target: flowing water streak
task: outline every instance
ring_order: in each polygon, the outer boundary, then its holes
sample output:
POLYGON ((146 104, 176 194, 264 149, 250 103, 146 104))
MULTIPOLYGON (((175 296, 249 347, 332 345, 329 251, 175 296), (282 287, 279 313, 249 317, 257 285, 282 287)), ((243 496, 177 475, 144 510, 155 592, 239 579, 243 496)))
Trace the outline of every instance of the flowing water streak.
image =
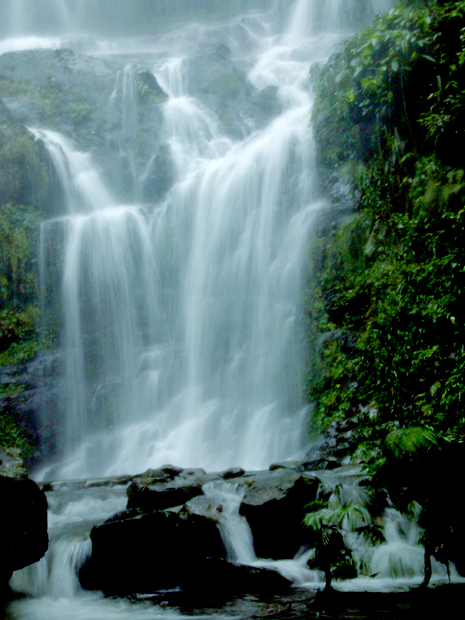
POLYGON ((29 128, 31 132, 44 142, 52 158, 69 216, 47 222, 42 226, 41 247, 42 289, 47 279, 47 272, 56 269, 56 255, 53 250, 56 228, 61 226, 63 247, 61 284, 64 316, 63 342, 65 353, 65 367, 63 408, 66 413, 58 430, 64 454, 68 456, 77 449, 74 466, 65 465, 61 475, 66 477, 78 473, 84 475, 98 470, 119 452, 121 441, 111 441, 110 453, 96 450, 99 435, 107 424, 110 428, 134 421, 142 412, 140 401, 134 391, 140 351, 146 344, 147 333, 155 332, 154 320, 157 315, 156 273, 147 222, 139 207, 116 206, 90 156, 75 149, 72 142, 57 132, 29 128))
POLYGON ((134 149, 134 143, 137 127, 137 96, 133 65, 129 63, 117 73, 114 89, 110 97, 108 108, 109 134, 114 127, 122 127, 116 138, 112 136, 107 137, 109 157, 113 157, 112 181, 118 183, 118 177, 123 177, 124 192, 127 196, 136 197, 137 164, 134 149))
POLYGON ((58 132, 44 129, 28 127, 29 131, 38 139, 43 141, 51 157, 63 194, 63 205, 68 213, 73 214, 105 208, 114 204, 113 198, 102 180, 90 154, 78 151, 70 140, 58 132))
POLYGON ((208 500, 206 514, 212 511, 217 522, 222 539, 228 554, 228 559, 236 563, 274 571, 278 572, 292 583, 296 585, 311 587, 320 587, 323 577, 321 571, 310 570, 307 565, 311 552, 299 553, 294 559, 284 560, 274 560, 257 558, 253 546, 253 536, 246 519, 238 512, 245 493, 246 489, 232 483, 224 482, 222 483, 208 483, 202 488, 208 500))

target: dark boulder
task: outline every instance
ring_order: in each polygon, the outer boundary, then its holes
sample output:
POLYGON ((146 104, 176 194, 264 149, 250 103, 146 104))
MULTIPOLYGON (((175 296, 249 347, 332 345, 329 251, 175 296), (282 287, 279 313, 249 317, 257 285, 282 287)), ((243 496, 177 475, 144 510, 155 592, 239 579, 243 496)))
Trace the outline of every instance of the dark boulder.
POLYGON ((237 484, 247 488, 239 512, 246 517, 252 531, 256 555, 263 558, 292 558, 306 542, 306 533, 302 525, 303 518, 306 513, 306 505, 315 499, 318 487, 318 481, 290 470, 278 469, 274 471, 262 472, 234 480, 237 484))
POLYGON ((229 469, 222 472, 221 476, 224 480, 228 480, 244 476, 246 472, 242 468, 236 467, 234 468, 229 468, 229 469))
POLYGON ((0 449, 0 494, 2 506, 1 515, 0 560, 0 583, 5 583, 11 576, 13 572, 38 561, 42 558, 48 547, 47 520, 47 501, 45 495, 33 481, 24 476, 19 459, 8 455, 5 451, 0 449))
POLYGON ((148 166, 142 178, 142 199, 147 203, 158 203, 164 198, 175 182, 175 169, 170 147, 166 142, 159 145, 155 154, 150 161, 148 166))
POLYGON ((292 584, 275 570, 268 568, 236 564, 223 559, 213 558, 207 558, 198 563, 194 572, 184 572, 181 587, 185 593, 196 595, 207 593, 217 595, 238 595, 246 593, 271 593, 275 594, 286 591, 292 584))
POLYGON ((199 566, 208 558, 225 559, 225 551, 219 531, 214 521, 202 516, 171 511, 161 511, 135 516, 128 511, 117 515, 99 527, 94 527, 91 533, 92 545, 92 555, 80 572, 80 579, 83 586, 88 589, 98 589, 109 595, 127 595, 135 593, 150 593, 160 589, 170 589, 188 582, 195 575, 199 575, 199 566))
POLYGON ((183 505, 190 500, 195 497, 203 494, 201 483, 197 478, 181 477, 182 469, 176 468, 172 466, 166 466, 156 470, 149 470, 140 477, 134 479, 128 488, 128 501, 127 508, 131 510, 137 510, 141 512, 150 512, 156 510, 163 510, 173 507, 183 505))

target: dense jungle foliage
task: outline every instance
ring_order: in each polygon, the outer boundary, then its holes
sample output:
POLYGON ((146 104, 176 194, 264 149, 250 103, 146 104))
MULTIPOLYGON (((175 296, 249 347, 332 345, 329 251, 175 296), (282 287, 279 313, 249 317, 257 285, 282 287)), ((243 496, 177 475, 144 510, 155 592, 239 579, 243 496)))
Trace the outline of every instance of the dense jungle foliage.
POLYGON ((26 130, 13 122, 2 103, 0 114, 0 365, 16 364, 29 358, 36 352, 38 345, 37 323, 38 303, 38 279, 37 260, 39 237, 39 225, 43 215, 43 206, 46 198, 47 178, 42 161, 30 135, 26 130))
MULTIPOLYGON (((31 359, 42 346, 38 328, 39 299, 38 270, 37 260, 39 240, 39 228, 47 199, 47 176, 44 163, 31 135, 22 127, 13 121, 4 105, 0 102, 0 366, 15 365, 31 359)), ((15 421, 14 400, 24 389, 23 383, 11 383, 7 381, 0 386, 1 413, 0 418, 0 447, 18 447, 25 458, 31 453, 32 447, 15 421)))
MULTIPOLYGON (((391 502, 402 511, 414 511, 424 529, 425 561, 425 586, 431 575, 431 555, 445 563, 452 558, 462 573, 465 544, 461 512, 454 501, 456 473, 463 467, 465 426, 465 328, 464 323, 465 241, 465 156, 463 148, 465 109, 465 1, 404 1, 342 45, 326 64, 311 69, 315 93, 314 122, 319 161, 327 193, 337 205, 341 187, 351 187, 353 207, 349 214, 340 199, 340 217, 326 225, 313 258, 318 280, 312 287, 314 301, 309 306, 310 319, 318 324, 316 365, 308 384, 309 399, 315 403, 314 418, 320 429, 351 418, 355 429, 351 447, 355 460, 365 464, 373 489, 386 489, 391 502)), ((306 525, 330 532, 341 532, 336 508, 325 501, 306 517, 306 525)), ((323 546, 325 561, 337 568, 339 560, 331 560, 331 548, 323 546)))
MULTIPOLYGON (((317 379, 309 380, 309 398, 316 403, 315 417, 321 428, 338 419, 357 417, 356 457, 367 464, 405 507, 413 499, 424 507, 444 501, 451 489, 437 478, 439 469, 442 480, 453 478, 465 433, 465 340, 464 311, 465 255, 463 250, 465 218, 465 154, 463 149, 465 108, 465 2, 404 2, 343 44, 326 65, 312 69, 315 94, 314 122, 320 162, 328 191, 340 180, 352 187, 355 207, 352 214, 323 232, 331 239, 320 244, 315 258, 318 272, 317 299, 310 311, 318 319, 320 335, 317 379)), ((424 521, 432 521, 432 508, 424 513, 424 521)))

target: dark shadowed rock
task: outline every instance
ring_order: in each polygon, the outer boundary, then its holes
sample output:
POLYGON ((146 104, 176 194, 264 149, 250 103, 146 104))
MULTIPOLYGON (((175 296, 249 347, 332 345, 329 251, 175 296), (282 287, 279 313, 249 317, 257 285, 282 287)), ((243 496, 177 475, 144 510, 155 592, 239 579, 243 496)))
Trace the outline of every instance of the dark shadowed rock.
POLYGON ((91 535, 92 543, 92 556, 81 570, 80 577, 83 588, 101 590, 107 594, 127 595, 133 593, 149 593, 157 590, 177 587, 182 583, 186 583, 195 575, 199 575, 199 566, 208 558, 225 559, 225 550, 216 524, 208 518, 197 515, 167 511, 160 511, 142 515, 133 516, 131 512, 120 513, 101 526, 93 528, 91 535))
POLYGON ((223 559, 213 558, 206 558, 198 563, 195 572, 184 572, 181 587, 185 593, 196 595, 208 592, 216 595, 254 593, 270 593, 274 594, 288 590, 292 583, 273 569, 236 564, 223 559))
POLYGON ((23 475, 21 465, 15 454, 11 456, 0 448, 0 482, 1 516, 0 553, 0 582, 5 583, 11 576, 12 572, 36 562, 42 558, 48 548, 47 521, 47 501, 44 494, 35 483, 23 475))
POLYGON ((251 528, 253 534, 255 550, 258 557, 275 559, 284 558, 292 558, 306 541, 302 521, 306 511, 306 505, 315 499, 319 481, 313 479, 309 479, 296 472, 284 469, 279 469, 275 471, 263 472, 234 480, 239 486, 247 488, 240 509, 240 513, 245 516, 251 528))
POLYGON ((149 478, 136 480, 128 487, 128 509, 136 509, 142 512, 147 512, 155 510, 164 510, 168 508, 185 504, 191 499, 203 493, 200 483, 194 480, 179 479, 179 478, 167 482, 149 478))
POLYGON ((169 190, 173 185, 175 181, 175 171, 170 146, 163 142, 159 146, 155 154, 150 161, 142 181, 142 197, 145 202, 150 203, 156 203, 161 201, 169 190))
POLYGON ((246 472, 242 468, 236 467, 238 468, 231 468, 225 471, 221 474, 221 478, 225 480, 232 479, 244 476, 246 472))

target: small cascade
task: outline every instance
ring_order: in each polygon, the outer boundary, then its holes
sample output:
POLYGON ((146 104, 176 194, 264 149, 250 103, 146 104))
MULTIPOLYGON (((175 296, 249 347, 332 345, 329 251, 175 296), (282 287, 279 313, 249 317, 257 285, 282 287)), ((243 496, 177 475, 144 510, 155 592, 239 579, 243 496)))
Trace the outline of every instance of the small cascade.
POLYGON ((46 597, 50 599, 73 599, 82 593, 78 577, 79 570, 91 553, 90 531, 93 525, 103 521, 117 511, 124 509, 126 502, 125 487, 99 488, 86 488, 83 483, 69 483, 47 493, 48 506, 49 548, 45 556, 38 562, 14 573, 11 582, 11 587, 15 590, 36 597, 46 597))
POLYGON ((317 587, 323 580, 322 572, 309 569, 307 563, 311 555, 311 551, 299 553, 293 560, 274 560, 257 558, 254 550, 252 533, 245 517, 241 516, 239 512, 240 506, 245 494, 245 489, 231 483, 224 482, 222 483, 208 483, 202 487, 208 501, 196 503, 202 505, 207 506, 206 510, 207 514, 212 513, 217 522, 230 561, 240 564, 276 571, 295 585, 311 587, 317 587))
MULTIPOLYGON (((370 568, 371 573, 381 580, 397 579, 402 580, 412 580, 420 583, 424 575, 424 549, 421 543, 421 539, 423 532, 415 520, 404 515, 393 509, 388 509, 384 515, 385 523, 384 530, 385 542, 374 549, 371 557, 370 568)), ((432 582, 447 582, 448 578, 446 566, 432 558, 432 582)), ((451 578, 458 577, 455 568, 451 565, 451 578)))
MULTIPOLYGON (((392 508, 387 508, 374 524, 368 508, 370 501, 370 496, 365 487, 359 483, 363 480, 357 468, 347 468, 344 472, 320 471, 313 474, 321 480, 325 493, 329 493, 328 506, 329 513, 345 515, 342 521, 335 517, 333 523, 340 531, 347 549, 351 552, 358 574, 357 578, 333 582, 334 588, 344 591, 389 591, 407 589, 420 584, 424 577, 424 548, 421 542, 423 531, 418 524, 418 515, 405 515, 392 508), (373 539, 378 539, 379 534, 369 532, 370 528, 379 529, 384 540, 375 543, 373 539)), ((432 583, 447 583, 449 579, 446 566, 432 558, 432 583)), ((452 564, 450 568, 451 580, 458 582, 462 581, 452 564)))
MULTIPOLYGON (((184 616, 160 608, 153 604, 142 602, 133 605, 128 601, 105 598, 102 594, 85 591, 80 586, 78 573, 91 551, 90 531, 93 525, 99 524, 116 512, 121 511, 126 505, 126 490, 124 486, 99 487, 89 488, 83 483, 66 483, 58 485, 56 490, 47 492, 49 507, 49 549, 45 557, 37 563, 14 573, 10 583, 12 590, 25 595, 9 604, 9 617, 28 620, 128 620, 180 620, 184 616)), ((197 616, 201 618, 212 618, 212 616, 197 616)))
POLYGON ((213 505, 217 515, 219 529, 228 554, 228 559, 234 562, 252 565, 257 559, 253 545, 253 536, 246 519, 239 514, 240 505, 245 494, 245 489, 241 488, 237 485, 225 483, 221 484, 216 483, 208 483, 202 488, 211 505, 213 505))
POLYGON ((219 134, 219 125, 217 117, 196 99, 188 95, 188 83, 186 71, 186 59, 182 57, 173 57, 166 60, 161 66, 154 69, 154 73, 160 85, 169 96, 168 100, 163 106, 164 125, 163 136, 164 140, 170 147, 176 170, 176 176, 178 180, 186 179, 189 174, 194 174, 207 160, 224 155, 231 146, 231 141, 219 134))
POLYGON ((78 578, 78 571, 90 554, 91 550, 91 542, 89 538, 67 540, 63 538, 50 542, 50 547, 46 557, 27 568, 15 572, 11 582, 11 587, 18 592, 23 592, 35 597, 68 598, 74 598, 81 590, 78 578))
POLYGON ((93 211, 97 209, 103 209, 115 204, 93 161, 90 154, 76 150, 72 141, 58 132, 45 129, 40 129, 29 127, 27 128, 35 137, 43 142, 49 152, 63 195, 63 207, 70 214, 93 211))

